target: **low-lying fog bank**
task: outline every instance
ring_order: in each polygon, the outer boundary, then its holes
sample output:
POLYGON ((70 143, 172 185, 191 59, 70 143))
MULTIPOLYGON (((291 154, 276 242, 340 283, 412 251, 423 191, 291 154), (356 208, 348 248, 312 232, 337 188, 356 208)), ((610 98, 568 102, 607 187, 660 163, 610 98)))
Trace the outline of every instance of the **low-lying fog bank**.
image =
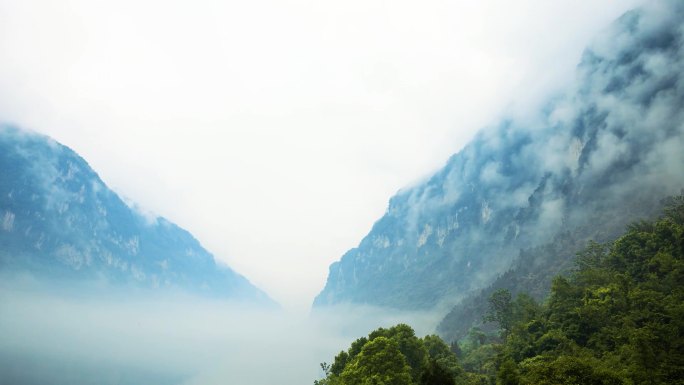
POLYGON ((439 317, 425 313, 403 313, 375 308, 354 306, 340 306, 316 311, 313 315, 293 314, 283 310, 262 310, 236 303, 209 300, 180 295, 166 296, 137 292, 102 295, 102 287, 90 291, 80 287, 79 291, 13 283, 4 278, 0 289, 0 384, 164 384, 284 384, 309 384, 322 375, 318 363, 331 360, 336 353, 349 346, 350 342, 376 328, 403 322, 411 324, 421 336, 433 332, 439 317))

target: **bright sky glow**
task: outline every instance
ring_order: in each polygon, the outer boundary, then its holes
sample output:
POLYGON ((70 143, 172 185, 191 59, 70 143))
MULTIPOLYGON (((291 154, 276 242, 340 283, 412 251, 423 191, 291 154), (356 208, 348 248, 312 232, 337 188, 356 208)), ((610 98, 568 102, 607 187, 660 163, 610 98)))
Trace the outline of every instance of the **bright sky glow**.
POLYGON ((0 120, 49 135, 81 154, 109 186, 147 211, 166 217, 193 233, 206 248, 288 308, 305 310, 326 281, 327 266, 360 241, 385 210, 389 196, 435 171, 483 125, 493 124, 503 115, 532 111, 546 96, 570 83, 583 48, 595 34, 640 0, 418 1, 349 0, 345 1, 283 0, 228 1, 86 0, 56 1, 0 0, 0 120))

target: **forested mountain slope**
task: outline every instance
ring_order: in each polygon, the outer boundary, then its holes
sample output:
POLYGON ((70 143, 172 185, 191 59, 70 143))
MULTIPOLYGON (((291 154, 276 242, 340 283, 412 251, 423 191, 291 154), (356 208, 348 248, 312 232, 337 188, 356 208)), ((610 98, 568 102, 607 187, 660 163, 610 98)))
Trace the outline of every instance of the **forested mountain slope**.
POLYGON ((355 341, 347 351, 340 351, 330 366, 324 365, 326 377, 313 383, 321 385, 341 385, 365 383, 377 383, 401 385, 464 385, 487 384, 516 385, 565 385, 684 384, 684 195, 668 199, 662 216, 656 220, 635 222, 613 242, 591 244, 579 253, 565 276, 556 276, 550 286, 550 296, 541 304, 524 292, 514 296, 506 289, 495 290, 485 301, 487 306, 486 317, 496 327, 490 333, 473 328, 467 337, 451 344, 450 350, 435 336, 428 336, 422 341, 416 338, 408 325, 400 325, 387 329, 379 329, 355 341))

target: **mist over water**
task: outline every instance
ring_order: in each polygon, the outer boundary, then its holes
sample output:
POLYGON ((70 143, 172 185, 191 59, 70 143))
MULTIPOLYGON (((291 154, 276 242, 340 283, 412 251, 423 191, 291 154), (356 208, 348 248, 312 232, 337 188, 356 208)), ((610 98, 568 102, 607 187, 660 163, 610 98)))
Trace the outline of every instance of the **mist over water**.
POLYGON ((166 384, 306 384, 321 376, 320 362, 329 361, 355 339, 380 326, 386 327, 402 322, 411 324, 421 336, 433 332, 439 317, 429 313, 410 313, 370 307, 346 305, 317 310, 312 314, 293 313, 282 310, 265 310, 233 302, 209 300, 183 295, 165 296, 141 292, 131 293, 113 290, 114 294, 104 297, 98 294, 100 288, 72 290, 61 287, 50 288, 4 279, 0 291, 0 384, 138 384, 143 383, 166 384))

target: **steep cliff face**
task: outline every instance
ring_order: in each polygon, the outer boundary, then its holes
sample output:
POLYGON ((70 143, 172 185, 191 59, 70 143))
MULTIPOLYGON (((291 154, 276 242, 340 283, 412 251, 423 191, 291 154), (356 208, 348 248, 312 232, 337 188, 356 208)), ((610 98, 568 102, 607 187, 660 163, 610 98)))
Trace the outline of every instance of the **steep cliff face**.
POLYGON ((627 222, 657 213, 660 198, 679 192, 684 185, 684 51, 683 47, 684 5, 675 1, 656 1, 643 8, 625 14, 585 53, 579 66, 576 87, 563 96, 550 101, 534 119, 503 121, 496 127, 482 131, 473 141, 448 161, 445 167, 424 183, 400 192, 391 199, 386 213, 359 244, 331 266, 326 286, 314 301, 314 306, 351 302, 412 309, 428 308, 455 301, 467 292, 484 287, 509 267, 519 251, 550 242, 562 232, 580 232, 585 238, 601 238, 620 231, 627 222))
POLYGON ((28 272, 40 278, 68 282, 91 280, 102 280, 114 284, 156 289, 173 288, 218 298, 230 298, 264 304, 273 303, 266 295, 228 267, 216 263, 212 255, 189 233, 163 218, 148 218, 126 205, 117 194, 109 189, 83 159, 70 149, 46 137, 11 127, 0 127, 0 244, 0 269, 3 273, 28 272))

